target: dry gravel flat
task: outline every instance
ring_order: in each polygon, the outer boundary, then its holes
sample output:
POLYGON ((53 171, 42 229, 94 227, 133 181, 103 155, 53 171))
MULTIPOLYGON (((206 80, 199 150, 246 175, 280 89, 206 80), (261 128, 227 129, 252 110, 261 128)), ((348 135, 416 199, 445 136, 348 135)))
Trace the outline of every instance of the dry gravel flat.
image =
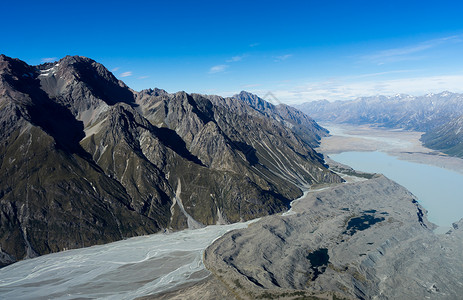
POLYGON ((365 125, 359 126, 332 124, 324 124, 322 125, 330 130, 331 136, 322 139, 320 147, 315 150, 327 155, 351 151, 381 151, 397 157, 404 160, 432 165, 463 173, 463 159, 449 156, 441 152, 430 149, 423 146, 420 139, 422 132, 399 130, 386 129, 365 125))

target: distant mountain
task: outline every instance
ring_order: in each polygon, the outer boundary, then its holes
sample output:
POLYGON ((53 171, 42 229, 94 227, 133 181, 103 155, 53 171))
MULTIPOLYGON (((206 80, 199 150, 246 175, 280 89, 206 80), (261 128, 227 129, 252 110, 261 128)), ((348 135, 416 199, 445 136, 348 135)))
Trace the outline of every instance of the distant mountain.
POLYGON ((443 92, 438 94, 430 94, 418 97, 407 95, 363 97, 350 101, 339 101, 329 102, 325 100, 304 103, 294 106, 307 114, 308 114, 318 122, 327 122, 353 124, 372 124, 389 128, 401 128, 410 130, 427 131, 443 125, 450 120, 459 117, 463 114, 463 94, 459 94, 447 92, 443 92))
POLYGON ((447 92, 436 94, 430 94, 418 97, 406 95, 365 97, 350 101, 341 101, 329 102, 325 100, 304 103, 295 107, 313 117, 316 121, 358 125, 365 124, 372 124, 380 127, 405 129, 425 132, 422 138, 424 145, 432 149, 439 150, 454 156, 463 157, 463 136, 461 132, 462 128, 463 108, 463 94, 447 92))
POLYGON ((326 168, 322 157, 311 148, 325 131, 297 110, 269 108, 268 112, 258 110, 240 99, 202 96, 183 92, 171 94, 159 89, 134 92, 102 65, 88 58, 70 55, 57 62, 34 66, 0 55, 0 262, 5 265, 21 259, 72 248, 94 245, 159 231, 201 227, 205 225, 245 220, 286 210, 291 200, 301 196, 301 187, 324 182, 341 182, 340 178, 326 168))
POLYGON ((450 155, 461 157, 463 157, 463 115, 458 118, 454 119, 443 125, 439 127, 433 129, 424 134, 421 139, 425 146, 434 149, 438 149, 450 155))

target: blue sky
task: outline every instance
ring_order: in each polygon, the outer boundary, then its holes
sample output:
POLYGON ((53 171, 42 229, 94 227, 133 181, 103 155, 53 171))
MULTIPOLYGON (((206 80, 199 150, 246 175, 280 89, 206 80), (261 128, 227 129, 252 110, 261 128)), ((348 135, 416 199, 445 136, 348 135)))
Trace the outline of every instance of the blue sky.
POLYGON ((6 1, 2 5, 0 52, 34 65, 58 59, 67 55, 83 55, 102 63, 118 77, 135 90, 158 87, 170 92, 183 91, 229 96, 242 90, 248 90, 264 97, 270 91, 281 101, 291 104, 320 99, 350 99, 360 96, 403 93, 418 95, 446 90, 463 93, 463 4, 458 1, 258 1, 61 1, 19 1, 6 1))

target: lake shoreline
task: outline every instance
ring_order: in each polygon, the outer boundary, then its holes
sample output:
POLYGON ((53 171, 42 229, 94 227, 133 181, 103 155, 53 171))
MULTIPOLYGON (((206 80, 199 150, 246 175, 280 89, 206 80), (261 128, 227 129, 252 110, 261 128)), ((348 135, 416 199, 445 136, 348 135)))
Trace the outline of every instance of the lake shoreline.
MULTIPOLYGON (((354 173, 360 176, 358 181, 356 180, 341 185, 337 187, 333 186, 333 189, 327 188, 321 188, 320 190, 307 193, 302 199, 299 199, 292 202, 291 209, 280 217, 276 216, 265 218, 261 221, 255 224, 255 227, 262 227, 262 229, 258 230, 258 235, 254 234, 251 236, 258 236, 267 232, 267 226, 263 226, 260 224, 268 222, 268 220, 283 218, 294 218, 295 222, 300 216, 310 211, 305 209, 300 210, 300 212, 294 211, 293 207, 303 206, 308 204, 312 209, 317 207, 318 197, 315 197, 316 202, 314 200, 307 202, 308 197, 313 197, 314 194, 327 193, 334 189, 341 191, 348 188, 352 183, 354 186, 363 185, 368 185, 381 175, 371 175, 373 179, 366 179, 363 183, 362 177, 368 175, 368 173, 359 172, 358 170, 350 169, 349 166, 344 166, 335 161, 330 161, 329 156, 333 154, 347 151, 366 152, 383 152, 396 157, 401 160, 405 160, 411 162, 429 165, 436 166, 444 169, 463 173, 463 160, 458 158, 450 157, 437 151, 432 150, 427 148, 422 145, 419 139, 422 133, 397 130, 386 130, 364 126, 364 127, 356 130, 353 128, 348 128, 349 131, 340 136, 334 134, 330 137, 324 138, 320 146, 317 151, 325 155, 327 162, 332 170, 336 171, 335 165, 341 165, 341 169, 346 168, 347 172, 345 173, 354 173)), ((259 288, 258 288, 250 282, 246 280, 246 275, 244 278, 238 274, 229 273, 227 268, 227 275, 217 272, 211 270, 221 265, 221 267, 217 270, 225 270, 223 263, 224 261, 222 257, 219 261, 205 263, 207 268, 214 274, 210 280, 216 280, 218 276, 222 278, 219 282, 223 288, 227 288, 234 295, 238 294, 241 298, 245 298, 249 297, 249 292, 259 294, 259 288)), ((423 245, 427 244, 431 245, 435 243, 445 245, 448 247, 447 242, 450 240, 447 238, 451 235, 455 237, 458 236, 453 233, 456 229, 461 227, 463 219, 459 220, 454 220, 452 229, 445 228, 445 231, 439 232, 436 231, 434 225, 430 222, 423 226, 429 228, 416 235, 424 241, 423 245)), ((337 284, 333 285, 329 282, 332 277, 328 277, 326 282, 316 284, 315 289, 303 290, 292 290, 295 292, 303 294, 307 296, 311 295, 325 299, 334 299, 334 294, 331 295, 327 294, 323 295, 319 292, 334 291, 339 285, 339 281, 337 284), (319 288, 324 285, 324 288, 319 288)), ((417 299, 421 299, 423 295, 430 293, 436 296, 441 292, 438 287, 441 283, 422 282, 419 287, 417 286, 413 287, 415 295, 411 298, 417 299)), ((219 254, 216 251, 225 247, 227 238, 232 233, 229 233, 216 241, 206 249, 206 254, 208 251, 215 256, 220 257, 230 250, 220 250, 219 254), (211 248, 217 250, 212 251, 211 248)), ((364 274, 357 273, 364 269, 359 269, 352 275, 354 278, 354 286, 352 291, 354 291, 358 288, 365 288, 364 283, 361 284, 359 281, 369 282, 371 279, 373 283, 376 279, 367 277, 372 273, 367 272, 364 274)), ((393 246, 394 250, 387 250, 386 253, 392 251, 399 251, 405 243, 411 247, 416 247, 413 241, 416 238, 411 234, 410 237, 401 242, 393 246)), ((286 291, 282 291, 278 284, 272 288, 272 282, 268 283, 271 291, 266 293, 276 296, 290 294, 286 291)), ((430 248, 416 249, 411 252, 418 253, 424 251, 437 258, 440 246, 433 249, 429 246, 424 246, 430 248)), ((284 225, 287 222, 284 222, 281 231, 277 229, 272 229, 275 233, 277 237, 276 242, 281 239, 281 234, 293 226, 284 225)), ((401 205, 397 203, 391 206, 392 211, 389 211, 390 215, 387 222, 391 222, 391 217, 393 214, 401 211, 401 205)), ((388 263, 380 263, 381 267, 379 269, 386 273, 382 278, 387 278, 390 271, 387 266, 392 264, 388 263)), ((396 282, 388 282, 389 287, 379 293, 388 293, 396 288, 396 282)), ((413 273, 408 273, 407 268, 404 268, 400 275, 404 278, 414 277, 413 273)), ((425 209, 423 208, 418 209, 418 219, 420 220, 420 212, 423 213, 423 219, 427 222, 427 214, 425 209)), ((400 285, 401 292, 399 292, 399 295, 403 296, 409 292, 410 288, 406 287, 400 285)), ((233 235, 238 237, 245 233, 254 230, 249 228, 236 231, 238 233, 233 235)), ((373 261, 369 260, 372 254, 366 254, 367 259, 361 262, 362 268, 366 267, 365 263, 369 264, 373 261)), ((413 262, 413 268, 418 268, 419 262, 416 258, 410 258, 409 262, 413 262)), ((379 261, 379 257, 383 257, 384 253, 381 247, 379 251, 380 256, 374 259, 372 258, 375 264, 379 261)), ((372 293, 371 295, 377 295, 375 289, 369 290, 367 287, 363 292, 372 293)), ((260 272, 269 272, 270 277, 271 276, 278 273, 268 271, 269 265, 260 272)), ((394 261, 399 255, 392 254, 387 260, 394 261)), ((457 242, 454 246, 458 248, 461 243, 461 238, 459 237, 457 242)), ((182 295, 189 295, 189 289, 182 290, 182 295)), ((441 263, 445 264, 452 265, 453 263, 445 259, 441 263)), ((343 294, 343 296, 354 296, 355 292, 343 294)), ((377 193, 372 191, 371 191, 366 194, 373 196, 377 193)), ((344 282, 344 287, 340 290, 342 290, 349 286, 346 282, 350 280, 344 282)), ((377 238, 381 231, 379 231, 376 234, 370 235, 377 238)), ((239 273, 247 269, 244 264, 239 273)), ((391 240, 395 239, 396 234, 391 234, 391 240)), ((377 282, 380 282, 382 286, 384 283, 383 279, 381 279, 377 282)), ((402 220, 402 222, 409 222, 408 218, 402 220)), ((390 240, 386 240, 385 245, 389 245, 390 240)), ((336 242, 343 245, 344 240, 336 242)), ((363 253, 359 253, 360 257, 365 257, 363 253)), ((414 195, 410 194, 411 199, 415 199, 414 195)), ((325 235, 329 234, 329 230, 322 234, 325 235)), ((335 251, 333 252, 345 253, 345 251, 335 251)), ((344 201, 335 197, 337 200, 332 201, 344 201)), ((449 293, 453 293, 456 291, 448 290, 449 293)), ((341 269, 333 268, 336 272, 341 269)), ((433 269, 427 270, 425 271, 429 273, 433 269)), ((396 183, 390 182, 391 186, 392 186, 396 183)), ((367 245, 372 244, 371 240, 367 245)), ((340 193, 345 195, 344 197, 348 195, 344 193, 340 193)), ((377 220, 381 220, 380 215, 377 220)), ((419 203, 412 200, 413 203, 419 203)), ((371 204, 374 205, 380 204, 376 201, 377 204, 371 204)), ((402 228, 402 225, 396 229, 402 228)), ((415 224, 412 227, 416 229, 415 224)), ((321 241, 322 245, 326 243, 321 241)), ((251 246, 252 249, 257 246, 251 246)), ((252 261, 257 258, 251 258, 252 261)), ((459 270, 457 271, 460 273, 463 271, 459 270)), ((395 275, 390 278, 393 278, 398 275, 395 275)), ((387 197, 383 199, 391 199, 387 197)), ((335 275, 340 277, 340 274, 335 275)), ((263 280, 264 277, 259 277, 263 280)), ((332 195, 339 195, 336 193, 332 195)), ((342 204, 339 202, 338 206, 342 204)), ((282 257, 278 255, 275 257, 282 257)), ((439 263, 432 263, 438 265, 439 263)), ((236 249, 240 248, 235 246, 236 249)), ((329 207, 335 207, 331 205, 329 207)), ((408 252, 407 250, 403 254, 408 252)), ((303 262, 301 259, 299 262, 303 262)), ((430 278, 434 278, 432 275, 430 278)), ((376 282, 373 286, 376 286, 376 282)), ((240 245, 245 246, 246 244, 240 245)), ((380 173, 379 171, 375 173, 380 173)))
POLYGON ((462 268, 455 268, 457 262, 463 258, 460 250, 463 243, 463 219, 454 224, 454 228, 445 235, 433 233, 434 225, 427 221, 425 211, 410 192, 400 185, 380 174, 376 174, 370 179, 358 182, 341 184, 309 193, 305 198, 293 204, 293 214, 269 216, 246 228, 227 233, 207 248, 204 257, 204 264, 236 298, 245 299, 267 298, 290 299, 303 296, 313 299, 347 299, 383 297, 393 299, 423 299, 429 295, 435 298, 459 295, 462 291, 456 282, 463 274, 462 268), (322 267, 310 260, 311 254, 326 254, 326 264, 321 261, 322 267), (442 271, 452 269, 452 274, 442 271))
MULTIPOLYGON (((348 132, 343 135, 333 135, 322 139, 321 146, 315 150, 327 156, 327 162, 330 166, 338 163, 334 161, 330 162, 329 155, 346 151, 346 150, 364 152, 368 152, 386 150, 385 153, 407 161, 437 166, 445 169, 463 173, 463 160, 458 158, 452 158, 439 152, 424 147, 418 139, 423 133, 397 130, 389 130, 374 128, 368 126, 364 126, 360 128, 347 128, 348 132), (358 137, 363 134, 365 137, 358 137)), ((161 299, 173 299, 194 298, 199 293, 203 293, 207 294, 215 290, 220 290, 224 298, 233 297, 236 287, 227 285, 222 281, 217 278, 221 275, 213 272, 210 276, 194 285, 178 289, 165 294, 148 297, 143 299, 153 299, 161 296, 161 299)), ((281 215, 283 217, 289 216, 297 213, 293 211, 292 207, 302 204, 310 194, 329 189, 336 185, 330 185, 330 187, 323 187, 312 190, 306 191, 302 197, 291 202, 291 209, 281 215)), ((368 179, 361 177, 352 176, 344 174, 340 174, 346 179, 346 183, 354 183, 363 181, 368 179)), ((437 234, 445 233, 451 228, 445 227, 440 233, 438 228, 433 232, 437 234)), ((363 176, 368 173, 359 172, 358 170, 351 170, 358 176, 363 176)), ((331 299, 332 295, 323 295, 314 293, 321 298, 331 299)), ((334 171, 336 168, 329 168, 334 171)))
POLYGON ((355 169, 368 172, 382 173, 405 187, 417 196, 418 201, 429 211, 428 218, 439 226, 435 233, 444 233, 449 230, 452 222, 456 222, 463 216, 456 213, 462 209, 454 187, 463 184, 462 176, 463 172, 463 159, 448 156, 440 152, 424 147, 420 140, 422 132, 379 128, 369 125, 356 126, 340 124, 322 124, 331 131, 331 136, 323 138, 317 151, 325 155, 328 161, 332 159, 355 169))
POLYGON ((369 152, 380 151, 407 161, 436 166, 463 174, 463 159, 457 157, 453 157, 438 151, 430 149, 422 145, 420 138, 423 132, 380 128, 369 125, 365 125, 357 126, 341 124, 325 123, 321 125, 330 131, 331 136, 323 138, 319 147, 314 150, 328 156, 345 152, 369 152))
MULTIPOLYGON (((172 287, 160 293, 154 292, 145 296, 141 296, 140 299, 184 299, 185 297, 195 299, 200 298, 204 295, 208 295, 209 299, 217 299, 215 294, 219 289, 221 297, 225 299, 232 298, 233 294, 223 281, 216 277, 217 274, 209 274, 199 281, 193 282, 189 282, 185 284, 181 284, 172 289, 172 287)), ((381 133, 386 140, 389 138, 389 141, 395 141, 394 138, 398 140, 397 145, 395 145, 395 152, 393 147, 389 148, 390 154, 402 155, 406 156, 410 154, 409 161, 411 156, 416 156, 422 148, 418 144, 419 140, 417 139, 418 133, 408 132, 403 135, 403 132, 392 132, 392 134, 388 136, 386 131, 381 130, 381 133), (400 140, 408 141, 407 147, 400 147, 400 140), (399 135, 398 139, 395 135, 399 135)), ((344 141, 334 136, 323 139, 321 147, 317 150, 326 155, 333 154, 335 145, 356 147, 357 151, 379 151, 377 150, 367 150, 372 148, 365 146, 362 148, 360 144, 362 140, 356 140, 355 137, 349 136, 344 136, 344 141), (346 138, 350 139, 351 144, 346 144, 346 138), (327 145, 332 147, 331 151, 327 145), (330 144, 326 144, 328 140, 330 144)), ((297 206, 302 204, 309 194, 325 192, 330 189, 322 187, 319 191, 313 190, 301 197, 292 201, 291 204, 297 206)), ((276 217, 289 218, 297 217, 290 215, 295 214, 290 209, 286 213, 274 215, 272 218, 276 217)), ((364 180, 360 177, 356 179, 353 177, 346 177, 350 183, 361 184, 359 183, 364 180)), ((439 157, 439 154, 431 154, 432 151, 428 149, 428 152, 421 152, 422 155, 439 157)), ((324 299, 332 299, 332 295, 325 295, 316 293, 314 294, 324 299)), ((370 140, 366 139, 369 144, 377 144, 377 140, 371 139, 375 137, 371 133, 370 140)), ((344 184, 334 184, 329 187, 340 186, 344 186, 344 184)), ((209 246, 215 244, 216 240, 210 242, 209 246)), ((348 134, 353 135, 356 133, 351 130, 348 134)), ((444 158, 449 159, 446 155, 444 158)), ((270 217, 264 217, 265 219, 270 217)), ((248 227, 253 227, 253 225, 248 227)))

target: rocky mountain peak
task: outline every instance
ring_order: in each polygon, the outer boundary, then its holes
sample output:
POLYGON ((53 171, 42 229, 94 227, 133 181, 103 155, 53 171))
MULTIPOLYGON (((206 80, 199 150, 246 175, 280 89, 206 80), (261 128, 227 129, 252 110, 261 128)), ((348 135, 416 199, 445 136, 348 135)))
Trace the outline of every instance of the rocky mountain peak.
MULTIPOLYGON (((96 62, 92 59, 80 56, 67 56, 55 63, 49 63, 37 66, 41 73, 39 77, 42 83, 43 89, 52 96, 66 98, 68 93, 77 93, 76 89, 88 90, 97 98, 109 105, 113 105, 119 102, 129 103, 134 103, 134 97, 133 93, 123 82, 119 80, 108 70, 101 64, 96 62)), ((85 93, 88 91, 79 91, 85 93)))
POLYGON ((163 90, 164 89, 154 88, 155 89, 150 88, 149 89, 145 89, 137 93, 137 94, 151 96, 155 96, 168 95, 167 91, 163 90))
POLYGON ((210 97, 182 92, 171 94, 157 88, 135 93, 103 66, 91 59, 79 56, 68 56, 56 62, 31 67, 19 60, 1 56, 0 62, 0 158, 0 264, 7 264, 27 257, 117 240, 132 236, 148 234, 163 230, 175 230, 225 222, 235 222, 283 211, 288 207, 290 200, 301 196, 301 187, 324 182, 341 182, 341 178, 327 169, 322 157, 311 148, 311 143, 316 144, 322 129, 307 116, 288 107, 281 111, 253 94, 247 97, 266 108, 261 111, 243 101, 232 98, 210 97))
POLYGON ((241 91, 240 93, 233 96, 231 97, 245 102, 251 106, 252 107, 258 110, 263 111, 274 108, 274 105, 268 102, 254 94, 245 91, 241 91))
POLYGON ((35 68, 28 65, 24 62, 18 59, 9 57, 2 54, 0 57, 0 80, 3 82, 7 82, 12 85, 16 86, 17 84, 21 85, 21 81, 25 81, 35 77, 37 72, 35 68))

